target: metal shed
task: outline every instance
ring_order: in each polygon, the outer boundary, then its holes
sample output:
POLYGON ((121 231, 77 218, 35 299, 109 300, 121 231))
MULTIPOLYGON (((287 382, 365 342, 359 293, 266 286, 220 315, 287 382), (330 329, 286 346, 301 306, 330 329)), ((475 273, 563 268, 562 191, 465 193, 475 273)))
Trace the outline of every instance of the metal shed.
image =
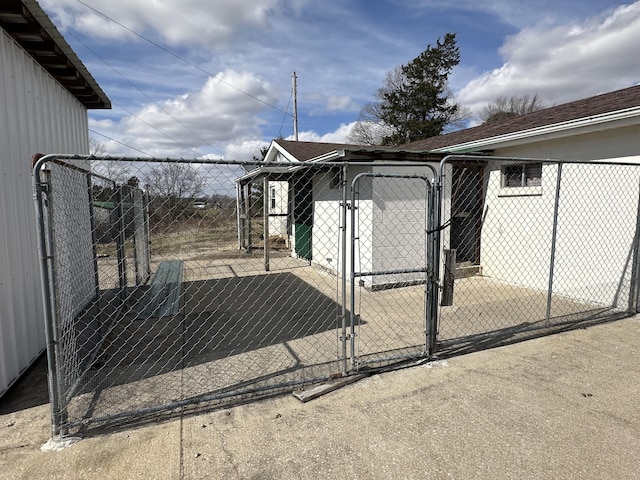
POLYGON ((33 362, 45 348, 42 295, 33 207, 30 160, 35 152, 88 152, 88 129, 87 108, 110 108, 110 101, 35 0, 11 0, 0 3, 0 397, 33 362))

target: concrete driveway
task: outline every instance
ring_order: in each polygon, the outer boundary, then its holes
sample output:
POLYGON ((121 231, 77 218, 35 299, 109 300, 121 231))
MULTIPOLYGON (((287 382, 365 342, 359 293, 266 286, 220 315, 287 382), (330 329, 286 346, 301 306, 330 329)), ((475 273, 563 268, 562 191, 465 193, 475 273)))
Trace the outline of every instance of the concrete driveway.
POLYGON ((49 407, 46 401, 46 371, 42 361, 0 401, 0 479, 421 479, 639 479, 640 472, 640 317, 614 322, 382 374, 375 375, 304 404, 289 395, 196 415, 184 415, 134 428, 126 428, 89 437, 59 452, 42 452, 39 448, 49 439, 49 407))

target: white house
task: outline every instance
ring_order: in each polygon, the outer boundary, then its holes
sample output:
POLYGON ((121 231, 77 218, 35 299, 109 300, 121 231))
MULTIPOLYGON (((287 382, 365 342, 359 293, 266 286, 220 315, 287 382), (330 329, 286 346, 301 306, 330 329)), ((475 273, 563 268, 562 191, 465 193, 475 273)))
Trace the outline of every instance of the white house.
MULTIPOLYGON (((553 278, 555 293, 606 305, 616 304, 629 295, 631 271, 635 268, 633 259, 638 250, 639 167, 613 165, 617 162, 640 164, 640 85, 548 108, 517 117, 411 143, 403 147, 443 154, 471 154, 507 158, 555 159, 584 162, 580 164, 564 164, 560 173, 557 164, 532 161, 487 161, 470 164, 452 164, 454 186, 457 176, 477 179, 463 186, 474 200, 470 208, 460 208, 466 215, 451 218, 451 228, 444 234, 463 254, 465 260, 477 265, 484 276, 545 291, 550 279, 549 265, 553 254, 554 265, 553 278), (554 208, 556 204, 558 220, 554 231, 554 208)), ((453 203, 463 195, 453 195, 453 203)))
MULTIPOLYGON (((609 304, 621 295, 621 285, 628 283, 629 255, 634 250, 639 196, 637 178, 625 174, 627 167, 609 165, 592 168, 595 175, 583 179, 584 165, 563 165, 563 182, 560 209, 562 228, 552 231, 558 166, 552 162, 516 159, 547 159, 572 160, 590 163, 622 161, 633 162, 640 160, 640 85, 626 89, 556 106, 532 113, 415 142, 395 148, 278 140, 271 142, 265 161, 285 166, 277 172, 288 172, 289 220, 292 254, 336 272, 341 272, 342 257, 340 226, 342 193, 335 185, 341 162, 350 161, 345 185, 349 188, 355 176, 364 172, 418 174, 433 178, 429 167, 392 168, 375 166, 383 162, 420 162, 438 169, 438 162, 448 155, 473 155, 484 159, 455 159, 444 168, 442 215, 442 248, 456 250, 458 269, 545 291, 549 283, 551 254, 563 254, 556 259, 554 292, 581 299, 587 285, 581 284, 585 271, 597 269, 601 279, 597 301, 609 304), (585 224, 617 217, 633 220, 624 225, 614 222, 604 239, 602 223, 585 231, 585 224), (322 162, 335 162, 336 169, 303 170, 290 166, 297 164, 308 166, 322 162), (606 194, 591 194, 599 185, 609 189, 606 194), (579 247, 595 244, 603 247, 596 251, 579 247), (368 166, 357 166, 358 161, 371 162, 368 166), (492 156, 512 159, 491 161, 492 156)), ((356 216, 357 227, 354 268, 361 272, 378 272, 408 269, 424 264, 424 243, 414 238, 424 238, 425 220, 417 211, 424 194, 416 184, 372 177, 364 179, 356 216)), ((403 283, 419 276, 404 275, 365 279, 369 285, 403 283)), ((347 266, 351 264, 350 249, 346 249, 347 266)), ((347 218, 346 227, 351 238, 351 223, 347 218)), ((247 177, 259 175, 256 170, 247 177)))
MULTIPOLYGON (((269 230, 277 218, 285 220, 292 256, 305 259, 332 272, 341 273, 343 259, 350 265, 351 260, 351 240, 343 255, 341 219, 345 215, 341 182, 347 185, 348 191, 355 178, 358 191, 356 202, 358 237, 354 243, 357 272, 378 272, 416 268, 416 263, 425 263, 424 231, 426 227, 427 193, 442 155, 383 147, 366 147, 358 145, 274 140, 268 150, 264 160, 274 165, 255 169, 237 180, 246 189, 249 182, 263 182, 266 175, 271 193, 282 199, 278 215, 287 212, 286 216, 274 217, 270 206, 269 230), (411 179, 383 178, 378 175, 398 173, 420 177, 411 179), (346 160, 350 164, 343 179, 342 165, 346 160), (390 167, 391 162, 403 164, 401 169, 390 167), (416 238, 422 238, 420 246, 416 244, 416 238), (418 259, 415 251, 421 251, 418 259)), ((366 276, 362 279, 370 287, 424 280, 424 272, 390 275, 366 276)), ((345 220, 347 237, 351 237, 351 217, 345 220)), ((241 200, 239 211, 244 211, 241 200)))
POLYGON ((87 109, 110 108, 110 101, 35 0, 13 0, 0 3, 0 364, 0 396, 4 393, 8 388, 45 348, 42 294, 34 215, 31 164, 32 155, 36 153, 89 153, 87 109))

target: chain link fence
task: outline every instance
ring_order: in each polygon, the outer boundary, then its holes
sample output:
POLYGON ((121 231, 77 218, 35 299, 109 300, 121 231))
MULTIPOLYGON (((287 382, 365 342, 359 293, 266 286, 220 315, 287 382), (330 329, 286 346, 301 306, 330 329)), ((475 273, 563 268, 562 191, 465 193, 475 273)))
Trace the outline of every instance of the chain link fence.
POLYGON ((605 320, 636 311, 638 265, 637 261, 640 166, 608 163, 554 162, 538 160, 455 158, 443 165, 443 274, 455 279, 439 312, 438 342, 440 350, 460 351, 477 349, 605 320))
POLYGON ((449 355, 625 315, 637 309, 639 168, 631 165, 454 157, 437 164, 398 162, 280 163, 51 156, 39 160, 34 172, 45 299, 53 433, 63 435, 95 426, 141 419, 163 412, 207 407, 290 390, 311 383, 439 354, 449 355))

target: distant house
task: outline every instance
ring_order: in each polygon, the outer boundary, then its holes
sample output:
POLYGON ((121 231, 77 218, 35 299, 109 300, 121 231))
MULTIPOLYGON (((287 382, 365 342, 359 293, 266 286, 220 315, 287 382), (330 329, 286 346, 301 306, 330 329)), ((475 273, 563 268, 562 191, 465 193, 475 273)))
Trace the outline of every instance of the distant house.
POLYGON ((110 108, 110 101, 35 0, 14 0, 0 3, 0 133, 0 396, 45 349, 42 294, 34 216, 31 165, 32 154, 38 153, 89 153, 87 109, 99 109, 110 108))
MULTIPOLYGON (((279 181, 277 189, 286 189, 288 198, 287 225, 293 256, 301 257, 335 272, 341 272, 342 256, 339 237, 341 194, 335 183, 340 162, 351 161, 346 182, 348 189, 355 175, 365 172, 399 172, 432 175, 430 168, 417 167, 394 169, 376 167, 375 163, 394 161, 421 162, 437 169, 440 160, 448 155, 468 155, 511 158, 511 161, 452 161, 445 172, 442 245, 446 249, 456 249, 458 265, 512 283, 521 282, 524 269, 529 273, 529 286, 544 290, 548 281, 549 246, 532 245, 526 252, 512 247, 528 232, 530 241, 535 242, 535 232, 550 232, 550 218, 535 215, 536 211, 553 205, 557 166, 538 162, 515 160, 520 158, 592 161, 640 161, 640 86, 630 88, 548 108, 540 111, 415 142, 395 148, 278 140, 272 142, 265 159, 275 166, 250 171, 239 183, 246 184, 265 175, 279 181), (336 162, 334 171, 295 169, 295 164, 310 166, 319 162, 336 162), (366 167, 354 166, 363 161, 373 163, 366 167)), ((422 193, 405 191, 407 198, 401 198, 382 186, 390 181, 371 179, 371 187, 358 206, 358 218, 371 218, 366 228, 359 225, 356 268, 360 271, 386 271, 408 269, 424 263, 424 242, 411 243, 406 239, 412 230, 416 237, 424 237, 425 225, 415 214, 409 219, 407 202, 411 196, 415 201, 422 193), (394 242, 387 240, 400 231, 403 240, 394 242)), ((636 213, 638 199, 631 194, 618 202, 621 214, 636 213)), ((576 259, 573 283, 564 286, 567 293, 578 297, 580 263, 590 259, 576 259)), ((604 297, 613 295, 614 284, 622 274, 615 265, 607 275, 604 297)), ((374 289, 377 282, 390 282, 387 278, 366 278, 366 284, 374 289)), ((396 275, 396 282, 411 281, 411 275, 396 275)), ((565 243, 580 240, 566 233, 565 243)), ((583 192, 576 192, 576 200, 588 196, 583 192)), ((608 170, 611 176, 621 174, 613 168, 608 170)), ((626 231, 624 248, 628 248, 626 237, 635 233, 626 231)), ((349 248, 344 254, 351 263, 349 248)), ((621 190, 625 188, 624 181, 619 181, 621 190)), ((347 218, 349 236, 352 228, 347 218)))
MULTIPOLYGON (((403 173, 421 175, 423 179, 414 181, 409 188, 387 179, 364 177, 357 181, 362 187, 357 199, 359 238, 356 248, 357 268, 365 272, 395 270, 414 267, 418 260, 413 253, 420 250, 423 263, 425 253, 424 238, 420 247, 415 243, 417 238, 424 237, 427 204, 426 191, 442 155, 383 147, 371 147, 344 144, 275 140, 271 143, 264 161, 274 165, 255 169, 236 180, 242 194, 239 198, 240 248, 246 248, 248 240, 247 235, 249 184, 261 184, 267 176, 271 202, 269 206, 269 231, 274 234, 273 221, 280 233, 286 232, 292 256, 304 259, 335 273, 342 272, 342 253, 340 219, 344 212, 341 184, 341 164, 346 161, 351 162, 345 181, 348 188, 359 174, 396 174, 398 169, 383 165, 390 162, 399 162, 413 165, 402 169, 403 173), (414 219, 402 218, 395 213, 413 209, 414 219), (401 239, 398 235, 399 229, 404 231, 401 239)), ((391 282, 412 282, 416 276, 408 274, 392 277, 368 276, 362 280, 371 288, 391 282)), ((347 234, 351 235, 351 220, 346 218, 347 234)), ((346 262, 350 263, 351 251, 349 247, 345 253, 346 262)))

